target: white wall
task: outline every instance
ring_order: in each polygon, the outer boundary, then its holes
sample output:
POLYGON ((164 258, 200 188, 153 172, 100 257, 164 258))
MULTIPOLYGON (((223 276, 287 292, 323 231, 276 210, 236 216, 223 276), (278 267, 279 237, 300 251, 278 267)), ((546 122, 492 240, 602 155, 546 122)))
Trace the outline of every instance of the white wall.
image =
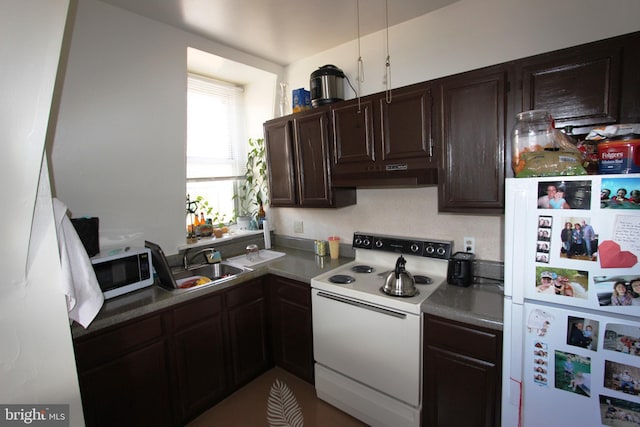
MULTIPOLYGON (((101 237, 112 242, 155 240, 171 255, 183 241, 184 143, 186 128, 184 113, 184 82, 186 47, 190 46, 280 75, 285 71, 281 67, 167 26, 93 0, 83 0, 80 4, 65 83, 57 132, 53 149, 53 172, 56 193, 70 208, 74 215, 98 215, 101 219, 101 237)), ((396 87, 521 57, 639 30, 640 3, 635 0, 565 0, 561 1, 487 0, 461 0, 445 8, 390 29, 392 85, 396 87)), ((348 241, 354 231, 382 231, 393 234, 452 239, 460 249, 463 236, 475 236, 479 258, 502 260, 502 216, 438 215, 436 188, 358 190, 358 205, 338 210, 322 210, 267 207, 267 214, 278 234, 315 239, 336 233, 348 241), (293 233, 293 220, 303 220, 305 233, 293 233)), ((351 42, 293 64, 286 69, 289 88, 309 87, 309 76, 317 67, 330 63, 340 66, 354 81, 357 53, 356 42, 351 42)), ((384 60, 384 31, 363 38, 361 45, 365 68, 363 95, 383 90, 384 60)))
POLYGON ((0 403, 5 404, 22 404, 26 410, 33 405, 70 404, 69 425, 82 427, 84 423, 65 297, 62 291, 62 281, 47 168, 43 163, 45 143, 69 0, 32 0, 16 2, 1 0, 0 20, 3 36, 0 40, 1 63, 0 76, 0 139, 3 148, 0 160, 0 177, 4 205, 0 213, 1 244, 0 249, 0 357, 0 403))
MULTIPOLYGON (((69 208, 74 216, 98 216, 100 220, 100 242, 102 248, 123 245, 143 245, 144 240, 151 240, 161 245, 168 254, 176 253, 178 245, 185 243, 185 165, 187 48, 191 47, 225 57, 277 75, 284 73, 282 67, 233 50, 193 35, 94 0, 84 0, 79 3, 62 97, 57 129, 52 151, 52 165, 55 193, 69 208)), ((254 113, 259 117, 249 127, 261 137, 261 123, 272 116, 271 108, 254 113)), ((249 97, 264 96, 264 90, 249 88, 249 97)))
MULTIPOLYGON (((398 87, 545 52, 640 30, 640 2, 632 0, 617 0, 606 2, 599 0, 543 0, 539 1, 507 0, 461 0, 446 7, 390 29, 389 33, 392 87, 398 87)), ((466 236, 476 237, 476 252, 481 259, 503 260, 503 216, 474 216, 437 213, 437 192, 435 188, 418 189, 358 190, 356 206, 333 211, 305 209, 273 208, 267 213, 279 234, 312 238, 323 238, 336 233, 344 239, 350 239, 355 230, 454 240, 457 248, 462 248, 462 239, 466 236), (303 221, 305 234, 293 233, 293 221, 303 221)), ((358 52, 355 40, 292 64, 287 69, 287 80, 292 88, 309 87, 309 76, 319 66, 333 64, 341 68, 355 86, 358 52)), ((383 91, 386 32, 382 31, 361 39, 361 55, 364 61, 365 79, 361 89, 363 95, 383 91)), ((354 98, 353 92, 345 85, 346 98, 354 98)))

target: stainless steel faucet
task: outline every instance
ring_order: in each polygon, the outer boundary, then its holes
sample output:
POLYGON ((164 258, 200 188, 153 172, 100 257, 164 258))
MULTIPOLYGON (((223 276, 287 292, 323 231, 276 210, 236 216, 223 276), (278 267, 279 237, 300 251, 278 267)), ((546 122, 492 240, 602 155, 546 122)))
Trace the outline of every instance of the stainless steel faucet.
POLYGON ((190 255, 190 249, 186 249, 184 253, 183 260, 184 268, 187 270, 191 268, 190 262, 199 254, 204 254, 205 259, 207 264, 212 264, 220 261, 219 252, 212 248, 205 248, 199 250, 192 255, 190 255))

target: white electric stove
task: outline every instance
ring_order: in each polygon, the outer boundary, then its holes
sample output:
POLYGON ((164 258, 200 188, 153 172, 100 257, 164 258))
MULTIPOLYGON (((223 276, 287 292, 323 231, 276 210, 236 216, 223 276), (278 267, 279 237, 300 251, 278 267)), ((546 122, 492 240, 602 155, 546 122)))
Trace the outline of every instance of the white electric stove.
POLYGON ((421 406, 422 348, 422 326, 420 308, 425 299, 446 281, 447 265, 453 249, 453 243, 449 241, 429 240, 355 232, 353 239, 355 260, 311 279, 314 335, 315 381, 317 396, 370 425, 377 426, 419 426, 421 406), (405 269, 415 277, 418 293, 410 297, 388 295, 382 291, 387 275, 393 270, 400 255, 406 259, 405 269))

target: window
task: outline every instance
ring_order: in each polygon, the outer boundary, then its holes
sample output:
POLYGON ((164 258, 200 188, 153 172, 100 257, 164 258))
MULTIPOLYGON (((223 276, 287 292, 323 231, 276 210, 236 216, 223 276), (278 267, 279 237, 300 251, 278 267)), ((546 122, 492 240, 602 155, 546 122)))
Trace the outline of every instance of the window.
POLYGON ((239 187, 239 183, 244 179, 244 171, 246 160, 246 141, 243 122, 243 88, 236 85, 189 73, 188 78, 187 109, 187 119, 186 190, 191 202, 200 196, 207 202, 211 212, 204 212, 206 217, 211 218, 217 215, 226 222, 232 219, 237 209, 234 195, 239 187))

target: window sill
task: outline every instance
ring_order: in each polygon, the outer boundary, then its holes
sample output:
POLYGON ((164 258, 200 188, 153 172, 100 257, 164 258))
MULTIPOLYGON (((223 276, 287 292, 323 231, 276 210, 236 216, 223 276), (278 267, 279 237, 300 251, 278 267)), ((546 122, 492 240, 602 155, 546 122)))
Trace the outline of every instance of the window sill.
POLYGON ((189 244, 186 243, 178 246, 178 250, 180 251, 188 249, 206 246, 219 243, 223 243, 230 242, 236 239, 247 236, 252 235, 263 234, 263 230, 238 230, 234 228, 230 228, 229 232, 222 237, 218 238, 214 236, 207 237, 203 237, 199 238, 197 242, 189 244))

